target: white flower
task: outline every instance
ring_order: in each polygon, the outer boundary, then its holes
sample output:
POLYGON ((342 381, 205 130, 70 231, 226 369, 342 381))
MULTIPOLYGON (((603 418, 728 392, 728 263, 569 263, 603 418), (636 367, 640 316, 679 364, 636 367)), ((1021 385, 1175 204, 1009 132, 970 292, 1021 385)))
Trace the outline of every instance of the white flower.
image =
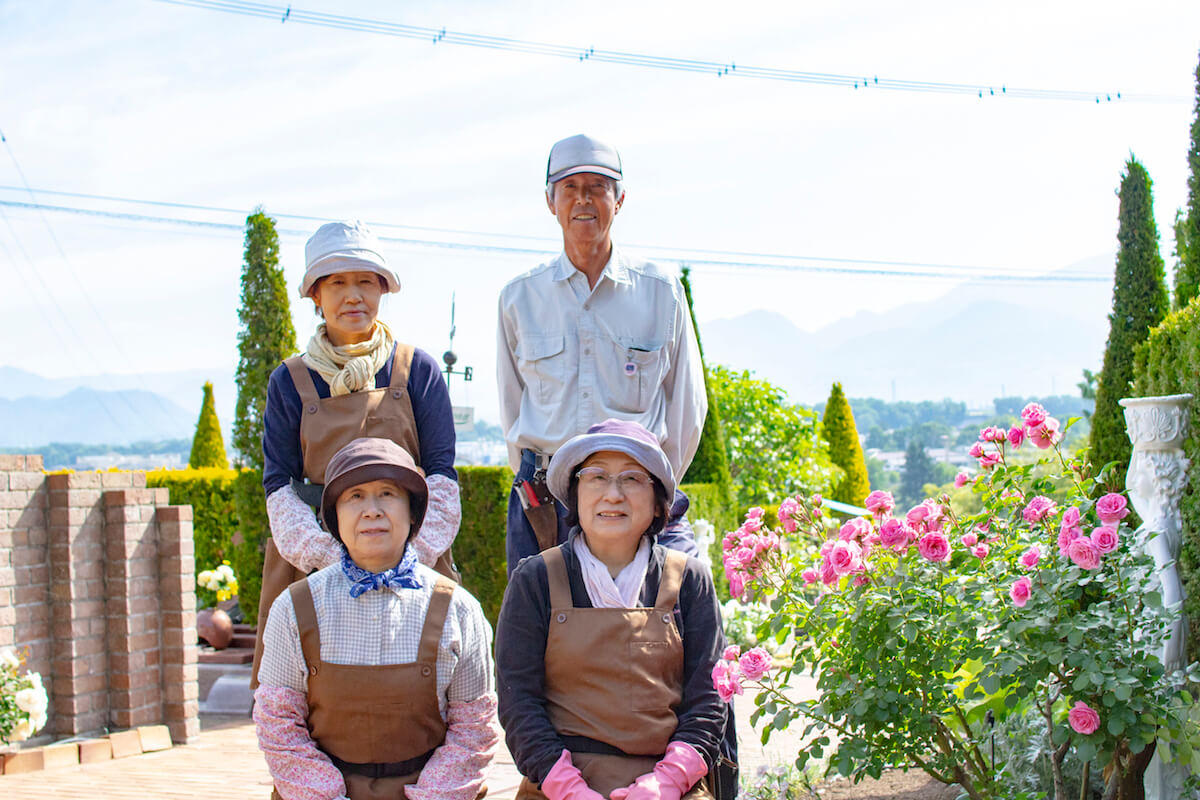
POLYGON ((9 736, 9 741, 14 743, 26 740, 33 734, 34 730, 32 723, 28 718, 22 718, 15 723, 9 736))
POLYGON ((44 691, 39 687, 19 690, 15 695, 15 701, 18 708, 27 713, 33 715, 38 715, 45 714, 49 705, 44 691))
POLYGON ((224 578, 226 580, 233 580, 235 576, 231 566, 223 564, 217 568, 216 572, 220 573, 224 578))
POLYGON ((48 715, 44 712, 30 716, 30 723, 34 733, 44 728, 48 720, 48 715))
POLYGON ((209 583, 214 579, 214 573, 210 570, 204 570, 197 575, 197 582, 204 587, 207 588, 209 583))
POLYGON ((14 670, 19 667, 20 661, 14 649, 10 647, 0 648, 0 667, 7 667, 14 670))

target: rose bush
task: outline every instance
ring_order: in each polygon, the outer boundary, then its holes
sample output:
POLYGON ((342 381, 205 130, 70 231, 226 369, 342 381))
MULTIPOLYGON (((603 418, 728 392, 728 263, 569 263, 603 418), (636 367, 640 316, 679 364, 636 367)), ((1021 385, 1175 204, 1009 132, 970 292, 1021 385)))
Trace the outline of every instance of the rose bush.
POLYGON ((48 717, 48 699, 39 673, 28 671, 21 675, 19 670, 22 660, 11 647, 0 648, 0 744, 14 744, 30 738, 46 725, 48 717))
POLYGON ((1125 498, 1110 488, 1097 502, 1090 500, 1104 484, 1083 459, 1068 459, 1059 447, 1064 427, 1033 403, 1012 430, 985 428, 973 451, 982 471, 966 481, 981 498, 981 513, 956 515, 945 498, 920 504, 901 516, 889 494, 873 491, 865 503, 872 516, 852 521, 827 537, 821 499, 797 497, 780 505, 780 531, 768 527, 760 513, 723 538, 724 566, 735 593, 768 602, 775 613, 760 626, 758 639, 791 640, 790 661, 768 672, 757 659, 748 671, 741 655, 719 661, 712 678, 726 700, 752 686, 759 690, 754 720, 769 720, 764 736, 798 722, 806 727, 796 767, 828 756, 828 769, 850 777, 877 776, 889 765, 914 765, 945 784, 959 784, 973 800, 1046 796, 1018 793, 1011 772, 987 759, 989 722, 1019 717, 1038 720, 1053 778, 1053 797, 1065 800, 1064 763, 1093 764, 1102 767, 1110 798, 1140 797, 1142 774, 1155 748, 1162 758, 1200 766, 1200 728, 1190 719, 1192 696, 1179 688, 1193 682, 1197 667, 1166 677, 1158 655, 1170 619, 1154 582, 1153 562, 1122 522, 1127 513, 1125 498), (785 692, 792 676, 810 672, 817 680, 818 699, 794 702, 785 692), (1031 463, 1018 463, 1012 452, 1028 442, 1044 452, 1031 463))

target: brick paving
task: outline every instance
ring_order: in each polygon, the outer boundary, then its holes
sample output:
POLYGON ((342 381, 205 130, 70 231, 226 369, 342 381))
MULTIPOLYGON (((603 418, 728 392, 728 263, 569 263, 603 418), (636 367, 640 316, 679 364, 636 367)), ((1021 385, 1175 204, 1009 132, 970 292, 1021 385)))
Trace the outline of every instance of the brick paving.
MULTIPOLYGON (((7 800, 143 800, 154 798, 165 800, 267 800, 271 793, 271 779, 258 749, 253 724, 242 716, 202 715, 202 731, 192 744, 118 760, 19 775, 0 775, 0 796, 7 800)), ((775 734, 766 747, 761 744, 759 733, 751 728, 748 718, 754 702, 748 696, 737 703, 741 762, 745 773, 751 773, 760 765, 790 762, 796 738, 786 732, 775 734)), ((507 750, 501 747, 488 780, 488 799, 512 800, 521 779, 507 750)))

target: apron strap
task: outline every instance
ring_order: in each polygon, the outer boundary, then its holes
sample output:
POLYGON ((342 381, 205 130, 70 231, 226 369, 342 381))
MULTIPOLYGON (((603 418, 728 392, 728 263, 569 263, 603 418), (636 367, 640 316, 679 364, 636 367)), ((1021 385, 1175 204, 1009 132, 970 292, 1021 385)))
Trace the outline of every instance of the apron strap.
POLYGON ((320 656, 320 637, 316 613, 310 586, 308 580, 304 579, 292 583, 289 588, 297 621, 303 655, 310 675, 317 674, 321 661, 320 656))
POLYGON ((296 390, 300 398, 302 405, 306 406, 317 403, 320 399, 310 373, 301 356, 297 355, 287 359, 283 362, 292 378, 296 390))
POLYGON ((551 608, 573 608, 573 601, 563 555, 560 547, 556 546, 545 550, 541 554, 546 566, 550 595, 550 602, 551 608))
POLYGON ((396 341, 395 346, 389 388, 406 388, 408 382, 414 350, 412 345, 396 341))
POLYGON ((656 610, 662 612, 668 612, 672 611, 676 603, 682 582, 683 573, 687 558, 685 554, 676 550, 666 549, 663 572, 655 605, 656 610))
POLYGON ((443 577, 438 576, 426 614, 417 656, 417 662, 436 664, 438 649, 452 594, 454 590, 454 583, 443 577))

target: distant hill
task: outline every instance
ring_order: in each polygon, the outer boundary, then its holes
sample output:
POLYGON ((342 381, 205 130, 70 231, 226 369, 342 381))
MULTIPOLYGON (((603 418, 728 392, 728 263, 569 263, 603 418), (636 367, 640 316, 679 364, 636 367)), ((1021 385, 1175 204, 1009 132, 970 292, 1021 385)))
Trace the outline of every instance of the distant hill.
MULTIPOLYGON (((803 331, 783 315, 762 311, 701 324, 707 361, 749 370, 787 389, 792 400, 811 405, 825 400, 833 381, 841 381, 848 396, 904 400, 962 400, 973 406, 992 403, 993 398, 1009 395, 1046 395, 1072 393, 1084 367, 1099 368, 1107 335, 1111 287, 1099 284, 1049 284, 1042 286, 970 285, 954 290, 936 301, 910 304, 881 313, 860 313, 812 332, 803 331)), ((1082 266, 1098 272, 1098 266, 1085 261, 1082 266)))
POLYGON ((102 391, 86 388, 77 388, 55 397, 24 396, 13 399, 0 399, 0 447, 35 447, 52 442, 73 442, 85 444, 124 444, 135 441, 191 438, 198 411, 188 411, 161 395, 140 390, 102 391))

